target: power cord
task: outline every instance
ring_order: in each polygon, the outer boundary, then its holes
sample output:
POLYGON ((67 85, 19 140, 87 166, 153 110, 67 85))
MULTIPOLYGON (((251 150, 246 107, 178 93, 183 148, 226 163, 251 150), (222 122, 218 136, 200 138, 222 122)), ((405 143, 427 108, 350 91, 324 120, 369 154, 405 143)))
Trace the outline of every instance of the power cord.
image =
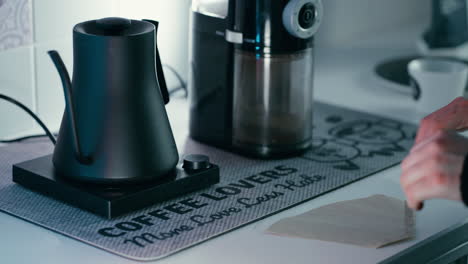
MULTIPOLYGON (((56 139, 55 137, 50 131, 47 127, 37 115, 31 110, 26 106, 18 101, 10 97, 3 94, 0 94, 0 99, 6 100, 6 101, 11 103, 17 106, 23 110, 31 116, 39 125, 45 132, 46 134, 54 145, 56 144, 56 139)), ((24 140, 29 137, 30 138, 35 137, 39 137, 39 135, 32 135, 34 136, 29 136, 16 139, 8 140, 4 140, 0 141, 0 143, 9 143, 24 140)))
MULTIPOLYGON (((40 138, 46 137, 46 135, 42 134, 39 134, 35 135, 30 135, 17 138, 6 140, 0 140, 0 143, 8 144, 11 143, 15 143, 31 139, 40 138)), ((59 135, 55 133, 53 135, 56 137, 59 135)))
POLYGON ((180 86, 169 91, 169 94, 170 96, 178 92, 179 91, 183 90, 185 95, 184 96, 186 99, 188 95, 187 86, 186 82, 183 79, 177 70, 176 70, 171 66, 167 64, 164 64, 163 67, 164 67, 171 71, 175 76, 178 79, 180 86))
MULTIPOLYGON (((57 134, 53 134, 36 114, 33 113, 28 107, 14 99, 10 97, 0 93, 0 98, 9 102, 19 107, 30 115, 41 127, 45 131, 46 135, 30 135, 12 139, 6 140, 0 140, 0 143, 6 143, 4 144, 19 142, 26 140, 35 138, 39 138, 47 136, 55 146, 56 142, 56 138, 57 134)), ((179 73, 170 65, 164 64, 163 66, 170 70, 176 77, 180 84, 180 86, 169 91, 169 95, 172 95, 179 91, 183 90, 185 93, 185 97, 187 97, 188 93, 187 89, 187 85, 179 73)))

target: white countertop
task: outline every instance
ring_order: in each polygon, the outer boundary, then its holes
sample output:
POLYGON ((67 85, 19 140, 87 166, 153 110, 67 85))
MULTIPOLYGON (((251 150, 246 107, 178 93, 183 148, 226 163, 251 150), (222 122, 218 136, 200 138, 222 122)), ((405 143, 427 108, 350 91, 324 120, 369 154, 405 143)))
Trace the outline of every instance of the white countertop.
MULTIPOLYGON (((378 193, 404 199, 402 191, 399 185, 400 168, 396 166, 357 182, 265 219, 246 226, 161 260, 158 263, 292 263, 375 263, 388 258, 442 231, 468 219, 468 210, 461 204, 442 200, 429 201, 422 212, 416 213, 416 239, 377 249, 371 249, 341 244, 301 239, 286 238, 264 234, 264 230, 272 223, 282 218, 298 214, 323 205, 339 201, 364 197, 378 193)), ((372 75, 372 68, 376 62, 388 57, 414 53, 409 42, 391 38, 395 42, 389 41, 371 40, 357 47, 352 45, 343 49, 318 54, 316 74, 315 99, 415 123, 419 119, 414 110, 412 99, 387 89, 372 75)), ((102 263, 135 263, 128 260, 5 214, 0 213, 0 263, 102 263)), ((184 99, 174 98, 167 108, 180 150, 187 134, 188 118, 188 105, 184 99)), ((401 32, 396 36, 405 37, 401 32)))

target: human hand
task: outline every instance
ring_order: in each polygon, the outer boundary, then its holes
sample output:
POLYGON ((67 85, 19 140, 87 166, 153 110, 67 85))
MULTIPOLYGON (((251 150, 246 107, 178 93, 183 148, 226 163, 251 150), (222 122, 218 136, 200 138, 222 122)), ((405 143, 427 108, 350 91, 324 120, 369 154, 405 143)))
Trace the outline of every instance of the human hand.
POLYGON ((462 97, 458 97, 446 106, 438 110, 427 116, 421 121, 420 125, 415 142, 417 144, 431 137, 435 134, 440 131, 462 131, 468 129, 468 101, 462 97))
POLYGON ((414 145, 409 154, 404 160, 401 165, 402 171, 400 182, 407 198, 408 206, 413 209, 420 210, 425 200, 436 198, 448 199, 452 200, 461 201, 461 174, 465 157, 468 152, 468 139, 454 132, 440 131, 414 145))

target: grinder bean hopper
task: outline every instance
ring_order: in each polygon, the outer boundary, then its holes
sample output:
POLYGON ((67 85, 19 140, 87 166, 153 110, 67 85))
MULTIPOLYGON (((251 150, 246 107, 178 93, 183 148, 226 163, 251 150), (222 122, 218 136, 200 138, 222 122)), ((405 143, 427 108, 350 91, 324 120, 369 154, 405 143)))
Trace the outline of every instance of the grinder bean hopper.
POLYGON ((170 102, 156 42, 158 22, 149 20, 140 21, 121 18, 106 18, 81 23, 75 26, 73 32, 74 54, 73 82, 71 81, 60 55, 55 51, 48 52, 57 69, 63 84, 66 106, 56 146, 53 154, 13 166, 13 181, 33 190, 53 197, 79 207, 109 218, 116 216, 214 184, 219 181, 219 167, 210 163, 207 157, 198 155, 187 156, 184 161, 184 169, 177 167, 179 156, 164 105, 170 102))

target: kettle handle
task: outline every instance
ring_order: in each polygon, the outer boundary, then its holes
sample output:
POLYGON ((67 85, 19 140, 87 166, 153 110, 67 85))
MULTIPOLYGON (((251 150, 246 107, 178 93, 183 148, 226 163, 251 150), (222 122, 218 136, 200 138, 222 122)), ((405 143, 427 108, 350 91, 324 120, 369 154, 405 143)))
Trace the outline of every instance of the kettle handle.
POLYGON ((158 21, 151 20, 147 19, 143 19, 143 21, 149 22, 155 26, 155 49, 156 65, 156 69, 157 77, 161 93, 165 104, 168 104, 170 100, 169 94, 165 78, 161 61, 156 39, 157 39, 157 34, 159 23, 158 21))

